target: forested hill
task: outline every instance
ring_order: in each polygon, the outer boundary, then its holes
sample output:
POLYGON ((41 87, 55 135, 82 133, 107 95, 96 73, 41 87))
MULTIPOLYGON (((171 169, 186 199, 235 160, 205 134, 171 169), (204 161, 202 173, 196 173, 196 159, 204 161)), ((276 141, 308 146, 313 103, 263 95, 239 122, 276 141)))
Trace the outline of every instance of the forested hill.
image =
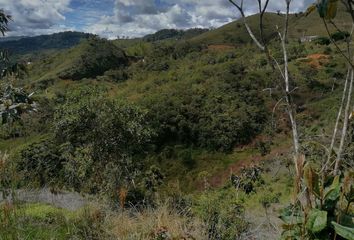
POLYGON ((67 31, 69 32, 65 32, 57 33, 50 35, 44 35, 32 37, 25 37, 18 39, 7 41, 0 42, 0 48, 9 50, 13 54, 25 54, 38 51, 56 49, 58 50, 72 47, 78 44, 81 40, 86 39, 94 35, 86 33, 76 32, 67 31))
POLYGON ((157 33, 147 35, 143 37, 144 40, 150 42, 164 40, 169 39, 173 39, 177 40, 182 39, 188 39, 192 38, 209 31, 208 29, 197 28, 193 28, 193 29, 184 30, 170 29, 163 29, 156 32, 157 33))

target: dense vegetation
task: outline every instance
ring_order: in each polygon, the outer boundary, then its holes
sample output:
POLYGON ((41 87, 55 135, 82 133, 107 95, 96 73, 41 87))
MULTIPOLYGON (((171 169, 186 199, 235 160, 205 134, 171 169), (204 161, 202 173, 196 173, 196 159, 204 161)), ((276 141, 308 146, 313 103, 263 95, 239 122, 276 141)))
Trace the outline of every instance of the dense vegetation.
MULTIPOLYGON (((102 200, 106 204, 72 212, 40 204, 0 204, 0 232, 7 238, 48 239, 48 235, 60 239, 239 239, 272 239, 280 236, 277 219, 279 211, 285 227, 283 235, 286 240, 305 235, 307 239, 325 239, 336 231, 346 234, 352 230, 352 175, 348 173, 336 177, 319 175, 321 163, 328 156, 321 146, 329 143, 325 136, 332 134, 332 127, 345 83, 347 63, 337 48, 345 48, 348 37, 347 32, 335 32, 332 36, 325 35, 321 19, 314 12, 307 17, 302 13, 290 15, 290 29, 287 44, 289 61, 285 62, 274 25, 282 25, 284 18, 283 14, 266 13, 264 42, 281 69, 289 62, 292 106, 296 114, 302 144, 301 151, 309 163, 303 166, 304 178, 301 182, 313 205, 305 215, 298 203, 285 208, 292 194, 294 178, 297 173, 293 168, 290 139, 292 123, 288 118, 289 107, 284 99, 282 74, 276 71, 265 54, 257 50, 240 20, 215 30, 192 29, 187 31, 163 30, 142 39, 121 39, 110 41, 85 35, 89 39, 76 41, 84 35, 74 33, 56 34, 42 39, 37 51, 60 48, 36 57, 23 74, 7 74, 3 79, 15 85, 2 90, 3 123, 0 129, 0 150, 8 152, 0 155, 0 190, 7 197, 11 189, 48 188, 55 194, 65 191, 75 191, 102 200), (309 34, 321 36, 312 42, 301 42, 302 29, 310 20, 309 34), (13 104, 27 106, 19 111, 9 111, 13 104), (63 38, 67 39, 64 45, 57 45, 63 38), (10 121, 5 121, 5 116, 13 116, 10 121)), ((352 168, 353 144, 348 141, 342 169, 352 168)), ((24 38, 16 59, 28 59, 27 43, 34 40, 24 38)), ((246 19, 252 28, 258 26, 258 14, 246 19)), ((341 9, 339 23, 350 16, 341 9)), ((348 140, 353 138, 353 126, 349 126, 348 140)))
POLYGON ((189 39, 199 35, 208 31, 208 29, 202 29, 197 28, 193 29, 184 30, 170 29, 164 29, 152 34, 147 35, 142 39, 149 42, 159 41, 169 39, 173 39, 177 40, 184 39, 189 39))

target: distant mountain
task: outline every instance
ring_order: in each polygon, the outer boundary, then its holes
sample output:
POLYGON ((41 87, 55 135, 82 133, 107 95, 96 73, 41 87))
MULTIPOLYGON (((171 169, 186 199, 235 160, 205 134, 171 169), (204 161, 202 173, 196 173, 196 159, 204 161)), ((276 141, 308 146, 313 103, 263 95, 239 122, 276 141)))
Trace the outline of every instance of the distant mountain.
POLYGON ((39 51, 55 49, 64 49, 72 47, 80 43, 81 39, 88 39, 89 37, 95 35, 85 33, 77 32, 72 32, 68 31, 70 32, 65 32, 57 33, 49 35, 44 35, 32 37, 23 37, 19 39, 10 40, 7 38, 0 38, 2 40, 0 43, 0 48, 8 49, 10 53, 15 54, 25 54, 39 51))
POLYGON ((1 42, 16 41, 22 39, 22 38, 26 38, 26 36, 17 36, 15 37, 4 37, 0 38, 0 42, 1 42))
POLYGON ((184 30, 170 29, 163 29, 153 34, 146 35, 143 39, 144 40, 149 42, 158 41, 169 39, 173 39, 177 40, 184 39, 188 39, 192 38, 209 31, 208 29, 197 28, 193 28, 193 29, 184 30))

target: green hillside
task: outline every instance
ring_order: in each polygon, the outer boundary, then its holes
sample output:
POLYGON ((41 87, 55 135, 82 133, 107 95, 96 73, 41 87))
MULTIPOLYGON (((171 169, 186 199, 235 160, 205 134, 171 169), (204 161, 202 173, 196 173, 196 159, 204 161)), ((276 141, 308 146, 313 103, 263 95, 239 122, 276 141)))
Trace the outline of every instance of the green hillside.
POLYGON ((184 30, 168 29, 164 29, 157 32, 156 33, 147 35, 143 37, 143 41, 144 40, 149 42, 158 41, 169 39, 179 40, 184 39, 189 39, 199 35, 208 31, 208 29, 200 29, 197 28, 193 29, 184 30))
MULTIPOLYGON (((20 47, 15 58, 27 60, 27 72, 5 75, 4 80, 12 84, 2 88, 0 138, 0 192, 8 196, 16 189, 11 197, 17 201, 0 203, 0 239, 68 239, 171 240, 175 239, 218 240, 251 239, 334 239, 351 238, 354 208, 353 201, 352 171, 354 155, 354 123, 350 120, 341 170, 343 174, 333 176, 322 167, 328 156, 334 162, 338 149, 333 147, 333 154, 328 150, 344 87, 349 87, 346 80, 348 64, 337 48, 346 49, 348 39, 333 39, 337 43, 316 41, 298 41, 303 35, 328 37, 321 20, 316 12, 306 16, 300 13, 290 15, 289 38, 286 43, 288 59, 290 93, 285 92, 283 73, 286 66, 276 27, 284 24, 284 14, 265 13, 265 37, 269 44, 269 52, 278 65, 272 67, 266 55, 253 44, 240 20, 210 31, 195 29, 185 31, 175 30, 163 30, 143 38, 108 40, 91 36, 76 43, 76 36, 56 48, 52 41, 37 46, 37 50, 30 52, 26 43, 16 42, 20 47), (292 124, 289 118, 289 108, 295 114, 301 145, 299 154, 294 154, 292 143, 292 124), (46 198, 34 204, 20 198, 27 194, 46 198), (14 107, 24 107, 6 114, 7 106, 22 101, 14 107), (68 192, 74 193, 73 202, 62 204, 68 192), (32 189, 40 189, 44 194, 33 194, 32 189), (305 158, 307 165, 299 164, 305 158), (301 200, 308 201, 305 208, 301 200)), ((336 19, 337 26, 344 29, 349 27, 350 17, 341 6, 336 19)), ((258 37, 258 15, 252 15, 246 19, 258 37)), ((339 128, 343 127, 343 121, 338 121, 339 128)))
POLYGON ((79 80, 83 78, 94 78, 97 76, 101 75, 106 71, 112 69, 124 67, 130 62, 123 51, 107 40, 94 39, 84 41, 77 46, 70 49, 55 53, 36 62, 35 62, 29 66, 29 71, 30 77, 34 82, 49 81, 60 79, 66 79, 79 80))

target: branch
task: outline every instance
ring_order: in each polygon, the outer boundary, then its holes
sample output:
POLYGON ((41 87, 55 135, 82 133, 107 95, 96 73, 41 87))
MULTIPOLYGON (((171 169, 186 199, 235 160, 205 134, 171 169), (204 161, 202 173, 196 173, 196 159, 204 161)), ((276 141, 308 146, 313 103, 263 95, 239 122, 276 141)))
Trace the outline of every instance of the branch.
POLYGON ((351 66, 353 69, 354 67, 354 66, 352 62, 348 56, 342 51, 338 45, 331 36, 331 34, 329 30, 327 22, 323 18, 323 22, 325 26, 327 33, 328 34, 331 41, 335 46, 340 53, 346 60, 351 66))
POLYGON ((344 105, 347 90, 347 86, 349 81, 350 73, 350 69, 348 69, 347 76, 345 82, 342 98, 336 121, 333 134, 332 136, 331 143, 329 150, 328 157, 326 162, 322 169, 322 171, 326 172, 328 170, 330 162, 331 162, 332 152, 334 147, 335 141, 337 135, 339 123, 342 113, 344 105))
POLYGON ((347 98, 347 102, 346 106, 345 111, 344 123, 342 131, 341 140, 338 152, 335 166, 334 171, 334 175, 337 175, 339 170, 342 154, 343 149, 347 132, 349 119, 349 115, 351 100, 353 86, 354 78, 354 70, 352 67, 351 70, 351 79, 349 87, 349 90, 347 98))
POLYGON ((262 0, 258 0, 259 10, 259 20, 260 36, 261 40, 265 49, 267 48, 264 36, 264 32, 263 19, 265 12, 268 6, 270 0, 266 0, 264 7, 262 9, 262 0))
POLYGON ((241 15, 245 26, 248 33, 257 46, 263 51, 265 51, 265 46, 261 44, 255 36, 253 32, 249 26, 246 19, 246 16, 243 9, 243 0, 242 0, 240 5, 233 1, 235 0, 229 0, 229 2, 235 6, 239 11, 241 15))

